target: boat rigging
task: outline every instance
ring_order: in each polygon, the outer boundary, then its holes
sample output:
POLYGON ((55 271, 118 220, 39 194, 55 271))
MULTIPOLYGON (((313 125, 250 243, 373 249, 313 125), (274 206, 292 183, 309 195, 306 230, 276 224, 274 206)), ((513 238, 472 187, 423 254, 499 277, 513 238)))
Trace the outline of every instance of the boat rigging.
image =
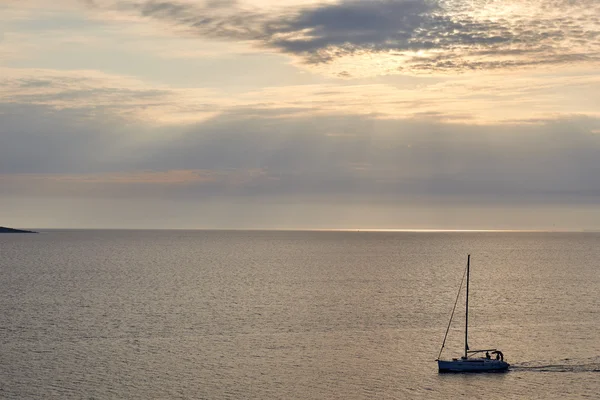
POLYGON ((467 265, 465 273, 461 282, 457 296, 443 342, 437 359, 439 372, 483 372, 506 371, 510 365, 504 359, 503 353, 497 349, 470 350, 468 344, 468 322, 469 300, 470 257, 470 255, 468 255, 467 265), (464 353, 461 358, 454 358, 451 360, 444 360, 440 359, 443 350, 445 346, 446 340, 454 314, 460 295, 460 293, 466 275, 465 316, 465 326, 464 353), (485 353, 483 357, 473 357, 478 354, 482 354, 485 353))

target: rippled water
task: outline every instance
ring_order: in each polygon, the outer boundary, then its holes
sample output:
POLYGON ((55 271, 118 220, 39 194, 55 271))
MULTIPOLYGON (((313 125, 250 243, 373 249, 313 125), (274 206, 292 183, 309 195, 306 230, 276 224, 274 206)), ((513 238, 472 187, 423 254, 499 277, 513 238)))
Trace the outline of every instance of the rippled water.
MULTIPOLYGON (((217 399, 368 399, 528 398, 533 399, 596 398, 600 392, 600 234, 588 233, 439 233, 161 231, 50 231, 37 235, 0 235, 0 397, 10 399, 38 398, 217 399), (469 252, 472 256, 470 328, 470 348, 491 346, 501 348, 514 369, 504 374, 438 374, 435 362, 469 252)), ((463 309, 459 310, 444 354, 449 357, 461 355, 463 309)))

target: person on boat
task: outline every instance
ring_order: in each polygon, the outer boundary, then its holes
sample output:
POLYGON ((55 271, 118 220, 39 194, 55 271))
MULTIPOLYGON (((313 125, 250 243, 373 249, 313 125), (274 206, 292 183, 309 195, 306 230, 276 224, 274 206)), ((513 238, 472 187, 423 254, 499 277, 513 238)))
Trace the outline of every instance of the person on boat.
POLYGON ((491 358, 489 353, 487 350, 485 355, 486 357, 486 359, 490 359, 491 358))
POLYGON ((496 358, 494 359, 499 360, 500 360, 500 355, 497 351, 496 354, 496 358))

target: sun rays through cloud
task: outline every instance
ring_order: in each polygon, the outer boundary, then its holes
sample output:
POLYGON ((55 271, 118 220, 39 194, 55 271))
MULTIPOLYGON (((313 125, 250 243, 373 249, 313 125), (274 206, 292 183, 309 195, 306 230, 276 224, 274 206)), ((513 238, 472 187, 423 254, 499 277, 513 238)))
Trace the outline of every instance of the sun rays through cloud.
MULTIPOLYGON (((598 226, 600 152, 600 76, 597 72, 600 50, 600 3, 594 0, 409 0, 337 1, 295 0, 282 3, 269 0, 108 0, 0 1, 0 198, 7 206, 0 214, 4 218, 26 217, 46 199, 62 215, 60 200, 90 208, 133 207, 142 203, 152 210, 167 208, 196 212, 214 225, 235 226, 235 219, 256 222, 259 216, 272 220, 269 226, 301 224, 329 228, 328 223, 348 227, 354 222, 373 228, 397 229, 404 219, 414 227, 453 229, 471 208, 481 220, 503 229, 546 227, 545 219, 555 214, 564 226, 598 226)), ((470 229, 486 229, 490 227, 473 219, 470 229)))

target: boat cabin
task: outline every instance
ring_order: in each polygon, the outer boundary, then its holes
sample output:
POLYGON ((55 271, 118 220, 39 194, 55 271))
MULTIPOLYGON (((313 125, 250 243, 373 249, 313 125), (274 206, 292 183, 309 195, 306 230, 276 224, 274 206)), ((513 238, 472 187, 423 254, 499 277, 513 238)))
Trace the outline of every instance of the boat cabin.
MULTIPOLYGON (((504 357, 502 352, 500 350, 494 349, 486 349, 482 350, 471 350, 467 351, 467 357, 463 357, 460 359, 464 360, 468 360, 472 358, 469 357, 472 355, 482 354, 482 356, 478 358, 483 359, 493 359, 501 361, 504 361, 504 357)), ((452 359, 455 360, 457 359, 452 359)))

